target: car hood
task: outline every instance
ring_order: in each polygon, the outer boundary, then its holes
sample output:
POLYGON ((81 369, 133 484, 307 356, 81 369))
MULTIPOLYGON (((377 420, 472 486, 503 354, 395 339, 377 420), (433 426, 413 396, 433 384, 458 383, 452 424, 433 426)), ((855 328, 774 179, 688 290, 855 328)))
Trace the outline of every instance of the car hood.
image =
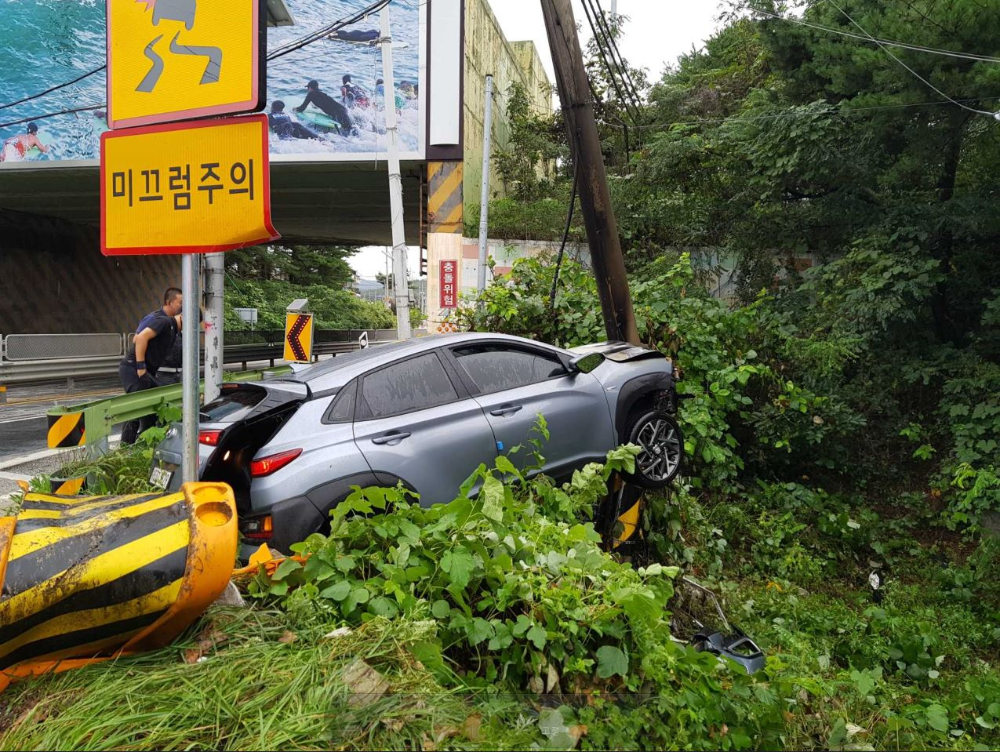
POLYGON ((595 353, 599 353, 605 356, 610 361, 621 363, 647 359, 662 359, 667 357, 657 350, 641 345, 637 346, 626 342, 603 342, 570 349, 570 352, 579 355, 585 355, 595 353))

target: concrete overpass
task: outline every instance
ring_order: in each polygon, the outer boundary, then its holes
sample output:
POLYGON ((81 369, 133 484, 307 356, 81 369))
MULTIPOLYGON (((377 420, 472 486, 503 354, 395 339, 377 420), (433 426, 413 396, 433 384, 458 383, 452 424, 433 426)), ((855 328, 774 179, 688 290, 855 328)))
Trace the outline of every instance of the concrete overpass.
MULTIPOLYGON (((99 169, 94 161, 43 161, 25 165, 0 164, 0 333, 60 333, 128 330, 167 286, 179 283, 179 262, 175 257, 104 258, 99 251, 99 169)), ((412 245, 436 247, 431 259, 461 257, 461 237, 465 211, 478 212, 483 112, 483 79, 488 72, 496 76, 498 92, 506 92, 514 82, 524 85, 541 111, 551 111, 551 90, 531 43, 508 44, 485 0, 425 0, 421 28, 427 46, 421 54, 425 122, 420 157, 403 162, 403 190, 407 241, 412 245)), ((391 245, 387 168, 383 155, 375 154, 363 161, 319 161, 271 158, 272 218, 285 243, 327 245, 391 245)), ((295 0, 268 0, 270 22, 281 25, 297 24, 295 0)), ((496 150, 505 148, 509 138, 505 111, 495 107, 494 138, 496 150)), ((503 188, 494 175, 494 194, 503 188)))

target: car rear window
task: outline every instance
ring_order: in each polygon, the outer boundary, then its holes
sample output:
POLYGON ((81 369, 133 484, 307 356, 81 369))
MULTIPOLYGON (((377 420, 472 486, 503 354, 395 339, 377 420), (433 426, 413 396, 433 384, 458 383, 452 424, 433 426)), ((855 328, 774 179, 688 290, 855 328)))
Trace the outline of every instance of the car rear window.
POLYGON ((267 394, 265 390, 257 388, 243 388, 225 391, 219 398, 203 407, 201 411, 201 418, 202 422, 219 423, 235 423, 249 416, 252 411, 263 401, 267 394))

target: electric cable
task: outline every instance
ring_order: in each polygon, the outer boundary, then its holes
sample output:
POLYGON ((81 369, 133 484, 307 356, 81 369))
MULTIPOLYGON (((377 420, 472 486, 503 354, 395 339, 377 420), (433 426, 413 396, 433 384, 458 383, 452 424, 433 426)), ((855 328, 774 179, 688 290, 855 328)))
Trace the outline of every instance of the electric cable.
POLYGON ((550 312, 554 310, 556 296, 560 273, 575 211, 575 207, 578 190, 579 171, 577 161, 574 159, 574 174, 571 198, 566 225, 560 249, 558 254, 552 287, 550 295, 549 308, 550 312))
POLYGON ((106 69, 106 65, 102 65, 72 80, 52 87, 46 90, 10 103, 0 105, 0 110, 8 109, 17 105, 32 101, 75 84, 106 69))
POLYGON ((800 19, 793 18, 768 11, 756 9, 751 9, 754 13, 790 23, 862 41, 936 55, 982 62, 1000 63, 1000 57, 966 53, 945 49, 922 46, 909 43, 883 39, 842 30, 800 19))
POLYGON ((881 49, 915 77, 929 87, 952 103, 970 112, 987 116, 996 120, 1000 120, 1000 113, 988 112, 970 107, 954 99, 915 71, 897 56, 885 45, 874 38, 844 10, 832 0, 826 0, 839 11, 856 27, 873 41, 877 43, 881 49))

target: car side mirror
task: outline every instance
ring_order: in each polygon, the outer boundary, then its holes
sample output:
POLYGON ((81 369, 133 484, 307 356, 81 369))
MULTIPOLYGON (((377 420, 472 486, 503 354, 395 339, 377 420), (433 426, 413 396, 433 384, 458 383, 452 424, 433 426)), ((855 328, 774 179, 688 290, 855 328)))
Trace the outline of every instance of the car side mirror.
POLYGON ((596 370, 605 360, 605 356, 600 353, 590 353, 573 358, 569 363, 569 369, 571 373, 578 373, 589 374, 596 370))

